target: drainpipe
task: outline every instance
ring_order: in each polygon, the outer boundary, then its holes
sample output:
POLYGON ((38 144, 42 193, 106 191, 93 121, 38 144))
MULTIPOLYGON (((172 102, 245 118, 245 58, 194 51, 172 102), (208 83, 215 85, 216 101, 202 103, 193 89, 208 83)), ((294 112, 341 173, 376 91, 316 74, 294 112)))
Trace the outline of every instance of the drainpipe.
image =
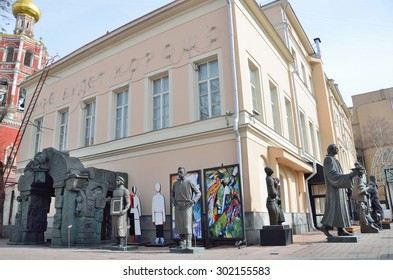
MULTIPOLYGON (((240 187, 242 195, 241 200, 242 205, 243 225, 244 244, 247 245, 247 241, 245 223, 244 197, 243 184, 242 154, 241 147, 241 139, 239 129, 239 99, 238 92, 237 75, 235 59, 235 42, 234 33, 233 18, 232 5, 231 0, 227 0, 228 8, 229 30, 230 34, 230 38, 231 64, 233 89, 234 107, 234 123, 233 127, 236 140, 236 155, 237 161, 239 165, 240 179, 241 182, 240 187)), ((238 245, 241 245, 241 242, 239 242, 238 245)))

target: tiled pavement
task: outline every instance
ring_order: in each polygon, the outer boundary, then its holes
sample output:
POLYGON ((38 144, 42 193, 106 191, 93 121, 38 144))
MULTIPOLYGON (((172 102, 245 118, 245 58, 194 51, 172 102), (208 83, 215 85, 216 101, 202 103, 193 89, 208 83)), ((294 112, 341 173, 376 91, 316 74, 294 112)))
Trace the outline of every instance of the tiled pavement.
POLYGON ((100 246, 92 248, 56 248, 48 246, 8 245, 8 239, 0 239, 0 260, 393 260, 393 229, 384 229, 377 233, 363 233, 359 235, 357 243, 334 243, 328 242, 322 232, 316 231, 307 233, 300 235, 293 235, 293 243, 285 246, 267 246, 253 245, 239 248, 232 246, 218 246, 203 250, 200 252, 192 254, 184 254, 170 253, 169 247, 154 247, 140 246, 133 250, 129 251, 123 251, 109 250, 107 246, 100 246))

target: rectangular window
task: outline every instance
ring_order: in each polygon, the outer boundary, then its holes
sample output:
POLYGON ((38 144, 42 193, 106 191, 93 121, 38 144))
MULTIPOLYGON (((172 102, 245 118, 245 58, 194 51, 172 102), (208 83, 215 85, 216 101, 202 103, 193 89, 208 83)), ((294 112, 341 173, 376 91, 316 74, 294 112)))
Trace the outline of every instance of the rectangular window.
POLYGON ((25 52, 24 65, 25 65, 29 67, 32 67, 32 64, 34 55, 32 51, 28 50, 25 52))
POLYGON ((301 63, 302 78, 303 82, 307 85, 306 74, 305 65, 304 67, 303 63, 301 63))
POLYGON ((291 51, 293 58, 293 66, 296 71, 298 68, 297 62, 297 58, 296 53, 294 49, 291 49, 291 51))
POLYGON ((312 77, 309 75, 309 88, 312 94, 314 94, 313 85, 312 77))
POLYGON ((7 100, 8 84, 4 82, 0 82, 0 104, 1 106, 5 105, 7 100))
POLYGON ((252 114, 258 119, 262 121, 263 121, 262 110, 262 101, 261 88, 259 78, 259 71, 257 67, 249 61, 249 70, 250 88, 250 92, 252 103, 252 107, 253 111, 252 114))
POLYGON ((319 157, 316 157, 320 160, 322 160, 323 156, 323 152, 322 145, 321 136, 319 130, 317 130, 316 133, 317 133, 318 147, 318 154, 317 156, 319 157))
POLYGON ((273 121, 273 127, 276 132, 281 135, 282 135, 281 121, 279 105, 278 92, 277 88, 271 81, 269 84, 270 89, 271 105, 273 121))
POLYGON ((35 131, 35 141, 34 150, 34 154, 36 154, 41 151, 42 143, 43 130, 42 132, 43 124, 43 120, 41 119, 38 120, 36 120, 34 124, 36 130, 35 131))
POLYGON ((314 126, 312 122, 309 122, 309 126, 311 142, 312 149, 313 155, 316 159, 317 156, 317 143, 315 137, 314 126))
POLYGON ((14 56, 15 48, 13 46, 9 46, 7 47, 6 62, 14 62, 14 56))
POLYGON ((288 136, 291 143, 295 143, 294 124, 293 120, 292 105, 291 101, 287 98, 285 98, 286 115, 288 130, 288 136))
POLYGON ((221 103, 220 90, 219 77, 218 60, 213 60, 211 61, 197 65, 198 73, 198 85, 199 105, 200 119, 204 119, 221 115, 221 103))
POLYGON ((301 136, 303 139, 303 145, 304 145, 303 149, 307 152, 309 151, 309 140, 307 136, 306 123, 305 116, 303 112, 300 112, 300 118, 301 132, 301 136))
POLYGON ((85 123, 84 144, 85 146, 89 146, 94 144, 95 126, 96 103, 95 101, 94 102, 86 103, 85 106, 85 123))
POLYGON ((118 139, 122 138, 127 136, 128 126, 128 90, 124 90, 122 91, 117 93, 116 96, 116 109, 115 107, 116 123, 115 138, 118 139))
POLYGON ((59 144, 59 150, 62 151, 66 151, 67 149, 67 143, 68 131, 69 113, 68 111, 64 111, 60 113, 60 125, 59 144))
POLYGON ((250 90, 252 101, 253 109, 256 110, 257 108, 257 95, 256 78, 256 70, 249 68, 250 80, 250 90))
POLYGON ((160 78, 153 80, 153 130, 155 130, 168 127, 169 125, 169 80, 168 75, 160 78))

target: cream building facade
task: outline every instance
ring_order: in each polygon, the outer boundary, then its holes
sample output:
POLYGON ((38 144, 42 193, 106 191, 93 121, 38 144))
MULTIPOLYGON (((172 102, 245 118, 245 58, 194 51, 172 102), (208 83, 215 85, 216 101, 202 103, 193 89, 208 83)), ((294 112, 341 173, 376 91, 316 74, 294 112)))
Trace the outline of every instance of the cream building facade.
MULTIPOLYGON (((276 176, 281 178, 282 206, 286 219, 295 234, 311 230, 318 225, 314 211, 323 208, 322 190, 316 201, 312 193, 323 188, 323 182, 313 181, 320 172, 324 154, 329 143, 341 144, 340 159, 346 169, 352 166, 354 158, 349 117, 338 90, 325 75, 321 58, 311 45, 288 1, 277 1, 261 7, 253 0, 178 0, 133 21, 95 40, 56 62, 52 67, 33 114, 34 124, 26 133, 20 149, 18 169, 21 176, 24 168, 37 152, 47 147, 53 147, 80 159, 84 166, 106 169, 128 174, 129 190, 132 185, 137 186, 142 206, 142 239, 152 235, 151 214, 151 199, 155 192, 154 185, 161 182, 168 209, 170 200, 170 174, 176 173, 178 167, 183 166, 188 170, 203 170, 214 167, 238 165, 240 175, 244 232, 244 237, 250 245, 259 242, 259 230, 269 222, 266 204, 267 194, 264 167, 272 166, 276 176)), ((34 75, 24 84, 28 99, 35 88, 40 75, 34 75)), ((209 215, 209 209, 203 209, 204 216, 209 215)), ((166 234, 171 230, 168 224, 166 234)))

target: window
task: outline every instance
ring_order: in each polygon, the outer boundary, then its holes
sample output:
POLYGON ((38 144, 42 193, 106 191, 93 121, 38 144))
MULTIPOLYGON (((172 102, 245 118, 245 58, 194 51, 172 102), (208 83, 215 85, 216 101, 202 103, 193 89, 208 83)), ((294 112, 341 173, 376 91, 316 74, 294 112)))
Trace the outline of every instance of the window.
POLYGON ((119 92, 116 94, 116 104, 115 113, 116 117, 115 134, 115 138, 118 139, 122 138, 127 136, 128 126, 128 90, 124 90, 119 92))
POLYGON ((153 130, 155 130, 168 127, 169 125, 169 80, 168 75, 160 78, 153 80, 153 130))
POLYGON ((301 70, 302 78, 303 82, 307 85, 306 74, 305 65, 304 67, 303 63, 301 63, 301 70))
POLYGON ((62 151, 66 151, 67 149, 67 145, 68 129, 69 113, 68 111, 64 111, 60 113, 60 125, 59 144, 59 150, 62 151))
POLYGON ((219 79, 218 60, 214 60, 201 64, 197 65, 198 73, 198 84, 199 102, 199 106, 200 118, 203 119, 220 115, 221 113, 220 87, 219 83, 219 79))
POLYGON ((14 62, 14 52, 15 50, 13 46, 8 46, 7 49, 6 58, 6 62, 14 62))
POLYGON ((301 132, 301 136, 303 139, 303 145, 304 145, 303 149, 307 152, 309 151, 309 143, 306 130, 306 123, 305 116, 303 112, 300 112, 300 118, 301 132))
POLYGON ((316 131, 317 135, 318 145, 318 150, 319 152, 317 156, 319 157, 317 157, 320 161, 323 157, 323 153, 322 144, 321 136, 319 130, 316 131))
POLYGON ((25 89, 21 89, 19 90, 18 103, 18 111, 22 112, 24 111, 26 95, 26 91, 25 89))
POLYGON ((309 88, 312 94, 314 94, 313 87, 313 83, 311 75, 309 75, 309 88))
POLYGON ((35 133, 35 141, 34 150, 34 154, 36 154, 41 151, 42 143, 43 130, 42 132, 43 124, 43 120, 41 119, 38 120, 36 120, 34 125, 36 130, 35 133))
POLYGON ((29 66, 27 67, 31 67, 32 65, 32 63, 34 55, 32 51, 28 50, 25 53, 24 61, 24 65, 29 66))
POLYGON ((5 105, 6 103, 8 87, 8 84, 5 82, 0 82, 0 105, 5 105))
POLYGON ((311 142, 313 155, 314 157, 318 157, 316 156, 317 154, 317 143, 315 137, 314 126, 312 122, 309 122, 309 126, 311 142))
POLYGON ((291 49, 291 51, 293 58, 293 66, 296 71, 298 68, 297 62, 297 58, 296 53, 294 49, 291 49))
POLYGON ((288 136, 291 143, 295 143, 294 124, 293 120, 292 105, 291 101, 287 98, 285 98, 286 115, 288 131, 288 136))
POLYGON ((85 105, 85 127, 84 140, 84 144, 85 146, 89 146, 94 144, 95 126, 95 121, 96 103, 94 100, 93 102, 87 103, 85 105))
POLYGON ((262 111, 261 90, 260 84, 259 81, 259 73, 258 68, 254 65, 250 63, 249 64, 249 71, 250 87, 250 91, 252 103, 252 108, 254 111, 253 113, 255 114, 255 110, 258 113, 257 118, 262 119, 262 114, 261 116, 262 111))
POLYGON ((275 131, 281 135, 282 134, 281 121, 279 105, 278 96, 278 91, 276 86, 271 82, 269 82, 270 92, 271 101, 271 105, 273 121, 273 128, 275 131))

